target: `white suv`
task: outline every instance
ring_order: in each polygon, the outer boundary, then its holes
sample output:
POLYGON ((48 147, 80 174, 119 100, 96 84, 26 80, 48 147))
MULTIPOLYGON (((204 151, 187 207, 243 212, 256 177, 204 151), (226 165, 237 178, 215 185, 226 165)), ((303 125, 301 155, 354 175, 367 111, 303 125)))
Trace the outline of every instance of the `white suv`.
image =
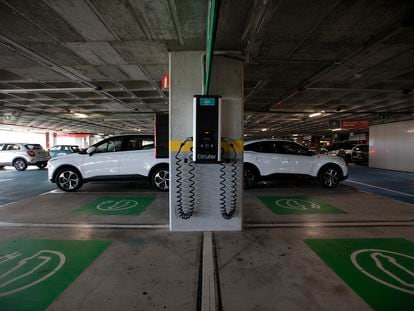
POLYGON ((14 166, 16 170, 21 171, 26 170, 29 165, 35 165, 41 168, 45 168, 50 157, 48 152, 42 148, 41 144, 19 143, 0 143, 0 168, 10 165, 14 166))
POLYGON ((337 186, 339 182, 347 178, 348 174, 348 169, 346 163, 342 158, 334 156, 316 154, 302 145, 291 141, 264 139, 245 142, 244 147, 244 182, 245 188, 251 188, 259 179, 269 179, 277 175, 284 174, 305 175, 319 178, 322 183, 325 187, 332 188, 337 186))
POLYGON ((78 190, 84 182, 95 181, 109 181, 149 179, 158 190, 165 191, 169 188, 169 159, 159 159, 155 157, 154 140, 153 136, 143 135, 122 135, 108 138, 98 143, 79 153, 60 156, 50 160, 48 166, 48 175, 50 181, 57 184, 60 189, 70 192, 78 190))

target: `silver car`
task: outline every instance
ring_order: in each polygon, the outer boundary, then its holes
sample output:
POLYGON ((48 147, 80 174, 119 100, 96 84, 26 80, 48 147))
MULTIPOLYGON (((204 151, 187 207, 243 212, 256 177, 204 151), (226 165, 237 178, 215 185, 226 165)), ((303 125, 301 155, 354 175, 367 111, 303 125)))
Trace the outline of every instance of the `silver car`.
POLYGON ((41 168, 45 168, 50 157, 49 153, 43 149, 40 144, 20 143, 0 143, 0 168, 11 165, 15 167, 16 170, 21 171, 26 170, 29 165, 35 165, 41 168))

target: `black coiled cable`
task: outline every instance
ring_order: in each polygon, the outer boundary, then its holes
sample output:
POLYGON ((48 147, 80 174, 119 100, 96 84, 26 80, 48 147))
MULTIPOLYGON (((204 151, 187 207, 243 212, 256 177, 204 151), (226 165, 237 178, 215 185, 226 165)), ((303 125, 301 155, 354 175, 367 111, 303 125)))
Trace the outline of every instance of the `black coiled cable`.
MULTIPOLYGON (((189 209, 185 211, 183 207, 183 203, 182 184, 183 186, 182 177, 182 158, 178 157, 183 147, 187 142, 191 140, 192 139, 188 138, 183 142, 182 142, 176 155, 175 154, 177 175, 176 184, 176 210, 180 218, 186 220, 190 218, 192 216, 194 208, 194 204, 191 205, 189 209)), ((189 200, 195 201, 195 197, 194 196, 189 200)), ((193 188, 193 195, 194 193, 194 186, 193 188)), ((193 181, 194 183, 194 179, 193 177, 193 181)))
POLYGON ((221 163, 220 173, 221 171, 220 180, 220 186, 221 184, 220 191, 221 189, 220 196, 220 211, 223 218, 227 220, 233 218, 236 212, 237 208, 237 159, 236 161, 237 154, 233 144, 229 144, 232 148, 234 153, 234 158, 233 156, 231 167, 232 165, 231 176, 231 193, 230 208, 227 212, 226 205, 226 198, 225 193, 226 195, 225 174, 226 176, 225 168, 225 164, 221 163))
POLYGON ((194 188, 195 182, 195 172, 194 174, 195 168, 192 157, 190 156, 188 159, 189 166, 190 168, 189 173, 190 177, 188 181, 189 181, 189 185, 188 186, 190 190, 189 191, 189 198, 191 211, 193 211, 193 210, 195 206, 195 199, 196 201, 195 194, 195 186, 194 188))
POLYGON ((220 181, 220 211, 222 216, 226 219, 227 219, 225 215, 227 214, 226 207, 226 187, 225 180, 226 182, 225 175, 226 177, 225 165, 224 163, 220 163, 220 177, 219 175, 220 181))

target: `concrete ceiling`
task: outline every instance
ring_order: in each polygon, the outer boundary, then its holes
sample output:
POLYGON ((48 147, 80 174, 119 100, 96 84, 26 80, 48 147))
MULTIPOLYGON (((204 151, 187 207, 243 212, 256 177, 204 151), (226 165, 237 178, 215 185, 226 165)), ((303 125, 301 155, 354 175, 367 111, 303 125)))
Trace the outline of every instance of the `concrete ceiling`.
MULTIPOLYGON (((168 94, 160 89, 160 76, 168 70, 168 50, 204 50, 207 0, 0 0, 0 114, 13 113, 16 121, 0 121, 4 123, 46 129, 101 133, 129 132, 139 129, 145 132, 152 132, 153 112, 168 110, 168 94), (42 91, 21 93, 21 89, 45 89, 42 91)), ((258 0, 254 1, 222 0, 217 31, 216 50, 226 51, 228 57, 240 59, 245 65, 244 85, 246 133, 252 136, 299 134, 321 134, 330 132, 329 120, 349 119, 382 122, 378 113, 388 111, 390 120, 414 119, 414 10, 414 2, 403 0, 376 1, 370 0, 317 1, 297 0, 258 0), (326 111, 321 117, 309 118, 311 112, 326 111)))

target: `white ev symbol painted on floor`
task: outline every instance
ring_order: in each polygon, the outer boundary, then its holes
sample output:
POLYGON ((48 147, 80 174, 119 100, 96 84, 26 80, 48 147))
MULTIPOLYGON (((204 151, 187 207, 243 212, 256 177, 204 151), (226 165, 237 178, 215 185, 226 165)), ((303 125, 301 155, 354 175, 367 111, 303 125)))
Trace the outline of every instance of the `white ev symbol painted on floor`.
POLYGON ((117 211, 129 209, 134 207, 138 205, 138 202, 134 200, 129 200, 125 199, 119 201, 109 200, 102 202, 96 207, 98 210, 105 211, 117 211))
POLYGON ((320 205, 310 201, 302 199, 280 199, 275 201, 276 205, 282 208, 294 210, 303 210, 316 209, 320 209, 320 205))
MULTIPOLYGON (((18 261, 17 264, 6 272, 0 275, 0 297, 7 296, 31 287, 49 278, 55 274, 61 269, 65 262, 66 258, 61 252, 50 250, 41 250, 32 256, 24 258, 18 261), (53 264, 53 266, 47 266, 49 265, 53 264)), ((0 257, 0 265, 11 261, 21 256, 22 254, 18 252, 13 252, 0 257)))
POLYGON ((410 294, 414 295, 414 257, 402 253, 379 249, 363 249, 352 252, 351 256, 351 260, 354 266, 361 272, 370 278, 388 287, 410 294), (400 263, 402 258, 406 262, 411 260, 411 270, 402 264, 400 263), (362 261, 361 259, 363 255, 368 256, 372 260, 368 261, 366 260, 362 261), (376 275, 372 274, 375 272, 376 275), (358 263, 358 258, 360 259, 358 263))

